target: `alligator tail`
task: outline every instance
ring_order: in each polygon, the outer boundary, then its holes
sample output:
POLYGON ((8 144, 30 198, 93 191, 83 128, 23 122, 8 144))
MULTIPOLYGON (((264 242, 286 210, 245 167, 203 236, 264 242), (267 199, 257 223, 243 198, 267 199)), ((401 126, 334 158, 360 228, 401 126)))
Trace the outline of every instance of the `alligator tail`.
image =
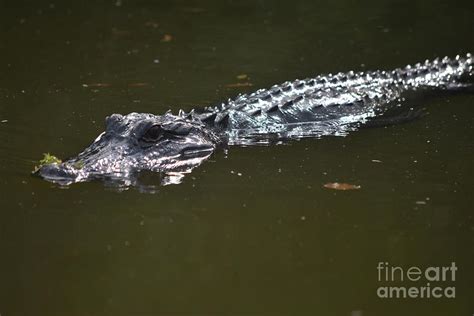
POLYGON ((457 56, 454 58, 445 57, 441 59, 436 59, 431 61, 427 60, 423 63, 419 63, 414 65, 409 65, 403 68, 400 68, 393 71, 394 75, 401 79, 406 86, 414 88, 424 88, 429 87, 453 90, 462 90, 466 88, 471 89, 474 87, 474 69, 473 71, 474 61, 472 55, 469 53, 464 56, 457 56))

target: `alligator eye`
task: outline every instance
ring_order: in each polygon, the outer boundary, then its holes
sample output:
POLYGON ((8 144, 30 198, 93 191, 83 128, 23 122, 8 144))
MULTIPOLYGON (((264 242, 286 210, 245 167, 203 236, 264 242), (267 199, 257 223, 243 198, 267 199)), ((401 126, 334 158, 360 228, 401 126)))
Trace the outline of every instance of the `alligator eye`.
POLYGON ((150 143, 155 142, 161 139, 163 136, 165 132, 159 125, 154 125, 148 129, 141 138, 142 141, 150 143))

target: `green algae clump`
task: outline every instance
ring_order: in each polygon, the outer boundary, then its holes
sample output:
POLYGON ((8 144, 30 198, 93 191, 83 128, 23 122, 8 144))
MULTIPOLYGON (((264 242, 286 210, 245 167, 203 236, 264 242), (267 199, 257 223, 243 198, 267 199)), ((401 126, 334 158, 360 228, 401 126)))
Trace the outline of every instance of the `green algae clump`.
POLYGON ((59 164, 63 162, 60 159, 53 155, 49 153, 44 153, 43 155, 43 159, 39 160, 39 165, 35 167, 33 173, 36 173, 42 166, 50 164, 59 164))

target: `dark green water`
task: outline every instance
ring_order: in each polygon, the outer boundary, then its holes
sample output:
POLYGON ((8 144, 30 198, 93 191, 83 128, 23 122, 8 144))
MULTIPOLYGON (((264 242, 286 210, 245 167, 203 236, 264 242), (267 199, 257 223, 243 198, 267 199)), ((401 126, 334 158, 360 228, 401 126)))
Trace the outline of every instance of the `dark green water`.
POLYGON ((459 94, 423 101, 429 114, 421 120, 387 128, 362 130, 347 137, 295 142, 284 146, 244 148, 231 148, 228 155, 220 152, 189 175, 181 185, 162 187, 157 194, 144 194, 133 189, 119 193, 106 188, 101 182, 77 184, 65 190, 29 175, 43 151, 66 157, 78 153, 102 131, 104 118, 111 113, 148 112, 157 113, 207 105, 272 84, 323 73, 365 69, 388 69, 438 56, 474 52, 474 6, 472 1, 443 2, 439 1, 281 1, 110 1, 97 4, 54 2, 0 2, 0 132, 0 315, 145 315, 176 314, 277 315, 468 315, 474 314, 473 121, 474 94, 459 94), (456 286, 456 299, 382 299, 377 296, 378 281, 376 268, 379 261, 406 267, 448 266, 454 260, 458 268, 455 282, 437 283, 456 286), (334 191, 323 188, 324 183, 337 181, 362 185, 359 191, 334 191), (253 87, 230 88, 225 85, 243 82, 235 77, 246 73, 253 87), (171 41, 161 41, 169 33, 171 41))

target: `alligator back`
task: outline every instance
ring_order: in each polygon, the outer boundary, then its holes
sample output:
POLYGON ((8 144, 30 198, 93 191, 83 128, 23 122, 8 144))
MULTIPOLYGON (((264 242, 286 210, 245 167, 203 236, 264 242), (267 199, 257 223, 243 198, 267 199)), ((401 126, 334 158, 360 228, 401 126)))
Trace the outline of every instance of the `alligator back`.
POLYGON ((285 139, 331 135, 343 135, 353 130, 370 118, 381 114, 392 106, 401 104, 406 91, 424 91, 428 90, 462 88, 473 75, 473 60, 471 54, 462 57, 437 59, 388 71, 348 72, 315 77, 276 85, 267 90, 262 89, 250 94, 241 95, 234 99, 215 107, 210 107, 198 115, 199 119, 216 129, 222 130, 226 135, 230 144, 265 143, 273 139, 285 139))

